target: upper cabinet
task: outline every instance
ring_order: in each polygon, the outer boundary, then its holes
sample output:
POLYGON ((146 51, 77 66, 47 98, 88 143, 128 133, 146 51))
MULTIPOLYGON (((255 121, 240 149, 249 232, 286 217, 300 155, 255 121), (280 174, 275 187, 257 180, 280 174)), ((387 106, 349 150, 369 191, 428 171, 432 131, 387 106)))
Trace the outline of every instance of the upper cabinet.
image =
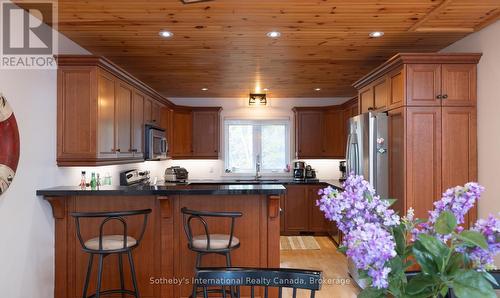
POLYGON ((105 59, 93 56, 58 56, 58 126, 57 162, 59 166, 90 166, 115 164, 135 162, 144 160, 144 124, 148 121, 160 123, 160 110, 170 103, 151 89, 105 59))
POLYGON ((178 107, 173 110, 172 122, 176 126, 172 133, 171 150, 171 157, 177 159, 218 159, 220 149, 220 107, 178 107))
POLYGON ((477 100, 476 95, 476 66, 482 54, 439 54, 428 53, 426 54, 398 54, 355 83, 354 87, 358 89, 360 112, 363 113, 372 110, 384 111, 403 106, 475 106, 477 100))
POLYGON ((322 159, 331 158, 344 158, 345 156, 347 122, 349 118, 358 114, 358 101, 356 97, 341 105, 321 107, 294 107, 295 119, 295 136, 296 158, 322 159))

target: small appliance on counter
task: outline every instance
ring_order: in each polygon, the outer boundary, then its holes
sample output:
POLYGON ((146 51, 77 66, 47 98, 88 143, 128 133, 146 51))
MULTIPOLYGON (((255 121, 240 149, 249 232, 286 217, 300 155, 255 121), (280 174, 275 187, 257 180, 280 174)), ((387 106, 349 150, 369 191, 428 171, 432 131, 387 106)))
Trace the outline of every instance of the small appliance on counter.
POLYGON ((293 172, 293 176, 294 180, 299 181, 315 181, 316 179, 316 172, 310 165, 306 165, 306 163, 302 161, 295 161, 293 164, 294 167, 293 172))
POLYGON ((166 169, 165 172, 164 178, 165 182, 185 182, 188 178, 188 172, 185 168, 178 166, 173 166, 166 169))
POLYGON ((339 181, 343 182, 344 181, 347 179, 347 174, 346 161, 340 161, 339 166, 339 170, 341 173, 341 178, 340 176, 339 181))
POLYGON ((304 180, 305 178, 305 162, 301 161, 296 161, 293 163, 294 167, 293 172, 293 176, 294 180, 304 180))
POLYGON ((309 165, 307 165, 305 169, 305 178, 308 179, 315 179, 316 177, 316 171, 309 165))
POLYGON ((150 172, 148 171, 140 171, 136 169, 132 170, 130 170, 121 172, 120 175, 120 186, 129 186, 139 184, 148 184, 150 179, 150 172))

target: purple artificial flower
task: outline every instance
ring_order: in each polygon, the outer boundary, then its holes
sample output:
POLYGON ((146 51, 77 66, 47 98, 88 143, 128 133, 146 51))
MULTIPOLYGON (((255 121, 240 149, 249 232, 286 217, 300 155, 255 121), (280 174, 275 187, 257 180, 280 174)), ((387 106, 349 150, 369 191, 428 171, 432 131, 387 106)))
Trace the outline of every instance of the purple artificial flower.
POLYGON ((475 247, 471 249, 466 250, 469 254, 469 256, 473 263, 475 268, 479 270, 486 270, 494 268, 494 258, 500 251, 500 220, 491 215, 491 213, 487 219, 479 219, 471 230, 476 231, 484 235, 488 244, 488 249, 486 250, 480 247, 475 247))
POLYGON ((351 258, 357 268, 363 270, 367 271, 368 276, 372 277, 372 286, 378 288, 387 288, 388 284, 388 275, 390 272, 390 268, 386 266, 387 261, 396 256, 395 246, 396 245, 392 236, 389 232, 378 224, 374 223, 368 223, 360 225, 345 236, 345 244, 347 248, 346 255, 351 258))

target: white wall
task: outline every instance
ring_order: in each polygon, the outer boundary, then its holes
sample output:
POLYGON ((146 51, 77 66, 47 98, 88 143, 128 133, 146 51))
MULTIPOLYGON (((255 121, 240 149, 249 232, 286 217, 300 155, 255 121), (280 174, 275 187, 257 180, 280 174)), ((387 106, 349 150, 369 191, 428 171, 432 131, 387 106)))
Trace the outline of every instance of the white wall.
MULTIPOLYGON (((293 113, 292 108, 296 106, 323 106, 340 104, 348 100, 348 98, 274 98, 268 99, 268 105, 264 107, 248 107, 248 98, 217 98, 213 99, 203 98, 170 98, 175 104, 193 106, 221 106, 223 109, 221 115, 222 119, 229 118, 252 119, 289 119, 290 123, 291 139, 292 143, 291 147, 292 161, 294 157, 294 130, 293 113)), ((169 165, 177 165, 185 167, 189 172, 190 179, 214 179, 219 178, 224 175, 224 164, 222 155, 221 160, 179 160, 169 161, 169 165)), ((323 179, 335 179, 340 177, 340 173, 338 169, 339 160, 327 159, 321 160, 306 160, 306 162, 316 169, 318 178, 323 179)), ((221 122, 221 148, 224 148, 223 142, 224 138, 222 126, 221 122)))
MULTIPOLYGON (((484 186, 486 190, 478 205, 479 218, 485 218, 490 214, 498 215, 500 208, 500 184, 498 180, 498 172, 500 168, 500 135, 498 132, 500 128, 500 117, 498 112, 500 109, 500 101, 498 88, 500 81, 500 21, 497 22, 476 33, 470 35, 444 49, 443 52, 481 52, 483 55, 478 65, 478 95, 477 114, 478 136, 478 182, 484 186)), ((498 268, 500 265, 500 256, 496 256, 495 263, 498 268)))
POLYGON ((478 65, 478 102, 477 106, 478 112, 478 173, 479 183, 485 186, 486 190, 479 204, 479 216, 483 218, 487 216, 491 213, 495 214, 500 211, 500 184, 498 180, 500 165, 500 135, 498 132, 500 128, 500 118, 499 114, 500 106, 499 90, 500 76, 500 21, 497 22, 476 33, 470 35, 444 49, 443 52, 481 52, 483 55, 478 65))

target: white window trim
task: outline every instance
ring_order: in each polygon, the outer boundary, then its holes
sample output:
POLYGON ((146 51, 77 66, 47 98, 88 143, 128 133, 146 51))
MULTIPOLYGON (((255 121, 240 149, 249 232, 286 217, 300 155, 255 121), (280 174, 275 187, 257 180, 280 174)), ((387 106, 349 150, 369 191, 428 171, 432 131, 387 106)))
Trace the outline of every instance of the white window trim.
MULTIPOLYGON (((229 137, 228 130, 228 126, 231 124, 254 124, 258 123, 269 124, 284 124, 286 128, 286 145, 286 164, 291 164, 291 145, 292 147, 291 138, 291 122, 289 117, 285 118, 276 118, 272 119, 264 118, 260 118, 252 119, 254 118, 224 117, 223 122, 224 133, 223 140, 223 145, 224 151, 223 155, 224 159, 224 166, 222 176, 229 177, 254 177, 255 173, 255 166, 252 172, 241 173, 243 172, 235 173, 231 172, 227 173, 225 171, 228 165, 228 153, 229 149, 228 138, 229 137)), ((264 177, 287 177, 291 175, 291 172, 280 171, 280 172, 261 171, 260 174, 264 177)), ((253 137, 258 141, 253 144, 254 148, 254 152, 260 152, 261 148, 260 144, 261 138, 259 137, 253 137)))

